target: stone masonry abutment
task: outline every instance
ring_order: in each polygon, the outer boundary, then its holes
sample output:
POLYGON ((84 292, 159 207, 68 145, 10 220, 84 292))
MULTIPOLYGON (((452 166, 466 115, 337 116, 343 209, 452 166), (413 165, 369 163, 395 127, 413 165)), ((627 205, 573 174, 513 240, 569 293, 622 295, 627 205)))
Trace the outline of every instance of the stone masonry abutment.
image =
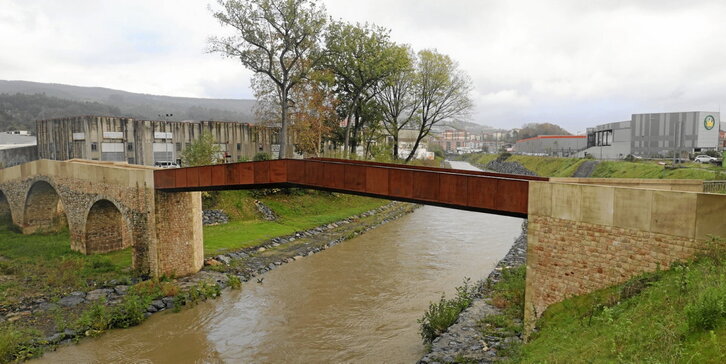
POLYGON ((542 182, 532 181, 529 188, 528 245, 525 302, 525 325, 528 332, 532 329, 535 321, 549 305, 573 296, 584 294, 624 282, 634 276, 659 269, 667 269, 672 263, 692 259, 712 236, 726 237, 726 226, 723 215, 726 210, 726 195, 683 191, 667 189, 665 183, 658 189, 645 189, 595 185, 542 182))

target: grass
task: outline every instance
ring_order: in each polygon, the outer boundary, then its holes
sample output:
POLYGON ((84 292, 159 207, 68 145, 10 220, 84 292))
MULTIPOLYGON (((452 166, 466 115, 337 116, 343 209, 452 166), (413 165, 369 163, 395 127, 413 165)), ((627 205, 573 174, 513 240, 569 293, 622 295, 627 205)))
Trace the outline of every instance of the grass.
POLYGON ((3 225, 0 229, 0 286, 0 305, 17 303, 23 298, 46 294, 53 296, 89 288, 89 281, 99 282, 114 279, 123 281, 131 276, 131 249, 104 254, 92 255, 84 255, 70 249, 70 239, 67 231, 50 234, 23 235, 3 225))
MULTIPOLYGON (((676 264, 669 270, 646 274, 632 279, 627 283, 569 299, 549 307, 538 322, 539 329, 530 342, 523 346, 518 361, 526 363, 590 363, 631 362, 654 363, 726 363, 726 270, 724 250, 719 254, 701 258, 690 264, 676 264)), ((720 244, 715 239, 711 244, 720 244)))
POLYGON ((431 344, 433 340, 443 333, 452 325, 456 322, 461 312, 471 304, 474 294, 474 287, 470 286, 469 282, 469 278, 466 278, 463 285, 456 288, 456 296, 448 300, 443 294, 438 302, 431 302, 428 309, 422 318, 418 320, 420 327, 420 334, 425 345, 431 344))
POLYGON ((267 239, 277 236, 285 235, 343 219, 350 216, 382 206, 389 201, 357 196, 310 191, 305 192, 281 193, 259 197, 258 199, 273 210, 280 218, 276 221, 268 221, 262 220, 257 217, 253 203, 255 196, 253 192, 245 191, 226 191, 220 197, 217 207, 224 209, 232 217, 228 224, 204 227, 204 236, 205 254, 210 255, 217 254, 224 251, 252 246, 267 239))
MULTIPOLYGON (((633 162, 623 161, 601 161, 596 167, 591 177, 606 178, 641 178, 664 179, 684 179, 721 180, 726 179, 726 169, 710 164, 688 163, 680 164, 679 168, 669 169, 655 161, 642 160, 633 162)), ((506 160, 510 162, 516 162, 540 176, 547 177, 571 177, 579 167, 586 159, 513 155, 506 160)), ((475 164, 484 165, 497 158, 498 154, 483 154, 472 154, 465 156, 465 160, 475 164)))

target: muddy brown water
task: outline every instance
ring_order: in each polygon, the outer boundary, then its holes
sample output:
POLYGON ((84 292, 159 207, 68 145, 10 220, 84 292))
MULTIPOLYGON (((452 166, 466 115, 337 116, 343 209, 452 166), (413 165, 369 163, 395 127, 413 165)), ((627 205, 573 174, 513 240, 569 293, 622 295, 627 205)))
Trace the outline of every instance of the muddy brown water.
POLYGON ((41 363, 382 363, 412 363, 424 354, 416 323, 432 301, 437 300, 443 292, 451 296, 464 277, 479 279, 487 274, 505 254, 520 231, 521 219, 426 206, 408 215, 323 252, 282 266, 265 274, 263 283, 248 282, 238 291, 226 290, 222 296, 177 313, 167 312, 154 315, 140 326, 122 330, 114 330, 96 338, 82 340, 80 344, 63 347, 34 362, 41 363))

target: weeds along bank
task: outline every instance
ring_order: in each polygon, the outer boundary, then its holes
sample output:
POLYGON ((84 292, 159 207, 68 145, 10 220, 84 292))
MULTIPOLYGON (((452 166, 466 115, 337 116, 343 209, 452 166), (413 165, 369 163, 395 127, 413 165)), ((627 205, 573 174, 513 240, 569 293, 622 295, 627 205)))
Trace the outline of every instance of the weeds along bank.
MULTIPOLYGON (((644 178, 667 179, 688 179, 719 180, 726 179, 726 169, 718 166, 695 163, 688 163, 680 164, 674 167, 663 161, 635 160, 633 161, 600 161, 594 169, 590 177, 605 178, 644 178)), ((464 156, 463 159, 480 168, 494 170, 504 173, 517 173, 522 171, 505 167, 507 163, 515 163, 525 170, 544 177, 572 177, 581 165, 592 159, 576 158, 542 157, 536 156, 512 155, 508 153, 496 154, 476 153, 464 156), (496 161, 505 162, 504 169, 500 168, 501 164, 496 161)))
POLYGON ((381 224, 413 211, 414 205, 348 195, 293 190, 279 191, 222 193, 205 202, 209 207, 222 208, 231 217, 228 224, 205 227, 205 251, 208 265, 199 274, 181 279, 165 278, 154 280, 138 276, 130 270, 132 254, 129 250, 99 255, 85 256, 70 250, 68 232, 49 235, 22 235, 6 227, 0 228, 0 362, 13 362, 39 355, 42 351, 111 329, 137 325, 154 312, 178 309, 201 300, 217 297, 224 287, 238 287, 245 281, 280 265, 323 250, 381 224), (275 210, 277 221, 267 221, 256 213, 255 201, 261 202, 275 210))

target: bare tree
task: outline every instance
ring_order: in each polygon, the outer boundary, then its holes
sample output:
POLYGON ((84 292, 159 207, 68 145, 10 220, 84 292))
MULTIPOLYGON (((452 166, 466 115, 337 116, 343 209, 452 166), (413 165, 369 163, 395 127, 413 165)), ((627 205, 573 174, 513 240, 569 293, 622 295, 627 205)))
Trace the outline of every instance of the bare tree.
POLYGON ((398 144, 400 131, 407 126, 416 118, 420 99, 416 97, 418 84, 414 67, 415 55, 410 49, 406 48, 407 52, 407 66, 381 82, 380 90, 376 95, 376 100, 381 107, 382 119, 384 128, 393 139, 393 147, 392 158, 395 160, 399 158, 398 144))
POLYGON ((257 74, 264 74, 275 86, 275 95, 280 107, 280 157, 287 157, 287 138, 289 98, 291 89, 306 78, 320 58, 319 47, 319 40, 326 22, 325 9, 313 0, 219 0, 218 4, 223 8, 212 15, 221 23, 234 29, 235 35, 220 37, 211 37, 209 41, 209 52, 220 53, 229 58, 238 58, 243 65, 257 74))
POLYGON ((416 120, 418 128, 418 134, 413 147, 406 159, 406 163, 413 158, 421 142, 430 132, 432 127, 443 120, 462 118, 468 115, 473 103, 468 95, 472 89, 471 82, 467 75, 459 69, 457 64, 448 57, 433 50, 423 50, 418 53, 418 60, 416 69, 418 81, 417 96, 419 104, 418 120, 416 120))

